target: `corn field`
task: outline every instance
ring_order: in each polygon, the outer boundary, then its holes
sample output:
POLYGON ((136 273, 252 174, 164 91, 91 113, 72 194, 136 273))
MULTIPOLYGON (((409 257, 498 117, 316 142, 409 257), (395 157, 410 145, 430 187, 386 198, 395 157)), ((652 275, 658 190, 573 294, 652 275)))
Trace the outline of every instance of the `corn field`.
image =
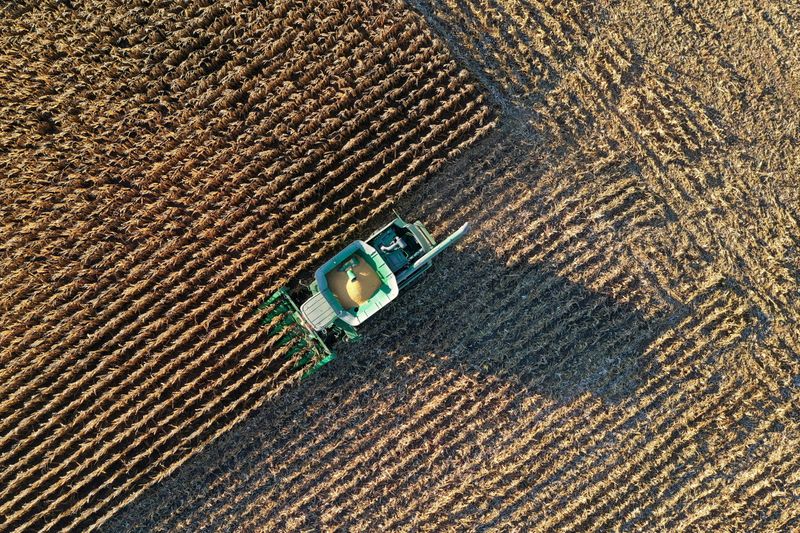
POLYGON ((134 3, 122 10, 76 1, 3 7, 1 88, 0 314, 0 505, 3 530, 208 530, 793 531, 800 526, 800 231, 800 55, 800 5, 765 3, 495 0, 134 3), (474 229, 419 282, 361 328, 362 341, 335 347, 339 358, 299 384, 297 361, 307 355, 291 334, 276 335, 280 312, 253 308, 279 286, 297 284, 341 247, 391 219, 392 208, 443 237, 468 220, 474 229))
POLYGON ((0 319, 1 457, 0 505, 3 530, 83 529, 96 525, 300 377, 291 346, 278 346, 269 324, 261 326, 254 307, 272 291, 312 267, 388 205, 430 176, 447 160, 492 127, 494 118, 476 85, 419 17, 395 2, 268 2, 137 3, 126 9, 111 9, 101 2, 6 6, 3 18, 2 127, 2 315, 0 319))

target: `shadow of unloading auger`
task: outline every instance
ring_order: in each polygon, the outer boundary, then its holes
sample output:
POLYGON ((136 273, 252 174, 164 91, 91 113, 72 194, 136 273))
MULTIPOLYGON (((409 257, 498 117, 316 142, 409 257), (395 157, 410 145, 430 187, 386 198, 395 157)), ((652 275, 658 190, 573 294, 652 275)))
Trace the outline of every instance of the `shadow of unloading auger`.
POLYGON ((545 265, 521 263, 509 268, 490 253, 464 249, 450 252, 412 289, 400 295, 396 302, 361 328, 363 339, 357 344, 337 347, 343 357, 385 357, 388 365, 397 355, 410 355, 479 378, 490 375, 511 381, 533 393, 543 394, 564 402, 588 391, 613 403, 633 394, 648 376, 658 371, 656 360, 647 357, 646 347, 660 334, 661 326, 650 322, 633 306, 615 301, 612 297, 594 292, 557 274, 545 265))

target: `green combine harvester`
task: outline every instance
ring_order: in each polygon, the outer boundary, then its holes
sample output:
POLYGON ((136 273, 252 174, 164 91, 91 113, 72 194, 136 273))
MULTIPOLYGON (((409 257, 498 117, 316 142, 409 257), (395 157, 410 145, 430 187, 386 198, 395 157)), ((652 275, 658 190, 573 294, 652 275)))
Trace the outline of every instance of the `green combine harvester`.
POLYGON ((431 267, 434 258, 466 234, 469 227, 466 223, 438 244, 420 221, 410 224, 398 217, 365 240, 356 240, 340 251, 316 270, 314 280, 308 287, 311 295, 298 307, 286 288, 281 288, 262 304, 258 309, 270 309, 262 323, 270 324, 280 338, 278 345, 292 345, 290 356, 301 351, 307 354, 296 365, 301 366, 311 365, 304 375, 309 375, 336 356, 328 345, 338 339, 354 340, 360 337, 356 328, 387 305, 431 267), (278 316, 284 317, 275 325, 278 316))

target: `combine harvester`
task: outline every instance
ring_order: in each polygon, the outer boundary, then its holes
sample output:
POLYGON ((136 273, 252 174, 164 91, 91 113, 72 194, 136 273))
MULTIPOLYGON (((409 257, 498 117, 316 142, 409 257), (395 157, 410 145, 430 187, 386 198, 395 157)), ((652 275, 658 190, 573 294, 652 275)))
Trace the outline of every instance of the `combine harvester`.
POLYGON ((293 343, 289 356, 302 351, 307 354, 297 363, 298 367, 314 363, 303 375, 308 376, 336 356, 328 345, 338 339, 354 340, 360 337, 356 328, 386 306, 430 268, 435 257, 466 234, 469 227, 466 223, 438 244, 420 221, 410 224, 398 217, 365 240, 356 240, 335 255, 316 270, 314 281, 308 286, 311 296, 298 306, 284 286, 259 306, 259 310, 270 309, 262 323, 271 325, 277 335, 282 335, 278 345, 293 343), (273 324, 278 316, 285 317, 277 324, 273 324))

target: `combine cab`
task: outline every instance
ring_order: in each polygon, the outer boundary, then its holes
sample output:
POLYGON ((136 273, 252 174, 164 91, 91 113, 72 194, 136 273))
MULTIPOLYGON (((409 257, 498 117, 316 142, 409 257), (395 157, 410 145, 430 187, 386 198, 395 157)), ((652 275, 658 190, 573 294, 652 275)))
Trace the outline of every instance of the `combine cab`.
MULTIPOLYGON (((351 243, 317 269, 314 280, 309 287, 311 296, 298 308, 284 287, 274 294, 260 308, 275 308, 277 303, 292 311, 287 314, 294 323, 303 327, 306 337, 305 342, 314 344, 314 364, 306 373, 312 372, 335 357, 327 344, 337 338, 354 339, 359 337, 356 328, 388 304, 432 266, 433 258, 461 238, 468 230, 467 223, 438 244, 420 221, 410 224, 398 217, 365 240, 358 240, 351 243)), ((300 360, 303 365, 312 362, 300 360)))

